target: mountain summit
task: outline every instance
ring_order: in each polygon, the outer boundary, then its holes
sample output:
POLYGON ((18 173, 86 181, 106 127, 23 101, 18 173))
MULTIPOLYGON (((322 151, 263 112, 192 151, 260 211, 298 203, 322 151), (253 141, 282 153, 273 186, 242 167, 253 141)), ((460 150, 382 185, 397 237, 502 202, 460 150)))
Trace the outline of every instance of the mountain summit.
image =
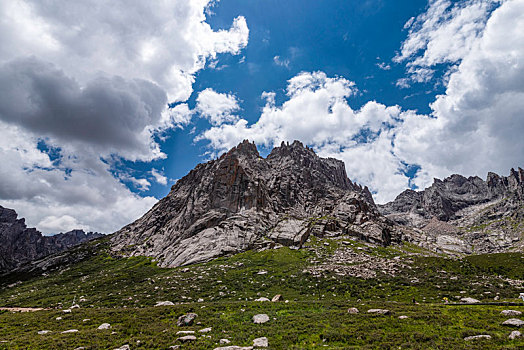
POLYGON ((206 261, 221 256, 241 252, 255 247, 272 246, 276 244, 299 247, 312 235, 320 237, 346 234, 353 235, 370 242, 387 245, 400 239, 392 224, 379 213, 368 189, 352 182, 347 176, 343 162, 332 158, 321 158, 310 148, 297 141, 274 148, 266 158, 261 157, 254 143, 245 140, 217 159, 199 165, 172 187, 170 193, 141 218, 117 232, 112 236, 112 249, 127 256, 143 255, 153 257, 158 260, 160 265, 171 267, 206 261))

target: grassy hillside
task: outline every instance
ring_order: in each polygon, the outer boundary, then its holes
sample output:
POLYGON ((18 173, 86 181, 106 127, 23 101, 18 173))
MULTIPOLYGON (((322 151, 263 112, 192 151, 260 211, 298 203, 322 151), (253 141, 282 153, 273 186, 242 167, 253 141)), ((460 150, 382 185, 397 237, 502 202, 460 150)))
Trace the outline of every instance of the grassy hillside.
MULTIPOLYGON (((25 280, 20 276, 11 276, 0 281, 0 307, 41 307, 50 309, 31 313, 0 313, 0 348, 26 348, 43 349, 84 347, 88 349, 107 349, 129 344, 132 349, 165 349, 178 344, 176 332, 183 329, 196 330, 212 326, 210 333, 196 333, 197 340, 183 345, 182 349, 205 349, 217 347, 220 338, 229 338, 233 345, 250 346, 254 338, 266 336, 272 349, 355 348, 513 348, 524 347, 524 337, 513 341, 506 338, 512 329, 500 324, 508 318, 499 314, 506 307, 494 305, 456 306, 443 304, 443 297, 455 302, 464 297, 471 297, 487 302, 517 302, 524 277, 524 254, 514 253, 473 256, 458 260, 430 254, 410 245, 382 248, 343 238, 337 239, 312 240, 303 250, 285 248, 248 252, 202 264, 172 269, 159 268, 152 260, 143 257, 127 258, 112 257, 106 249, 77 264, 25 280), (189 311, 197 312, 199 324, 183 328, 176 327, 177 317, 189 311), (250 319, 256 313, 267 313, 271 319, 268 323, 256 325, 250 319), (374 316, 365 312, 370 308, 387 308, 393 313, 387 316, 374 316), (470 342, 463 341, 464 336, 489 334, 493 339, 470 342), (287 302, 261 302, 254 300, 261 297, 270 298, 280 293, 287 302), (375 274, 373 278, 355 278, 355 272, 371 270, 375 274), (168 300, 177 305, 167 307, 153 307, 157 302, 168 300), (104 321, 112 325, 111 330, 96 330, 104 321), (355 316, 347 312, 348 307, 357 307, 361 312, 355 316), (80 306, 67 313, 62 312, 74 303, 80 306), (66 329, 79 329, 78 333, 60 334, 66 329), (341 258, 352 253, 358 262, 341 258), (37 335, 39 330, 51 330, 47 335, 37 335), (407 315, 408 319, 398 319, 399 315, 407 315), (413 297, 419 304, 412 304, 413 297)), ((521 305, 511 309, 524 311, 521 305)))

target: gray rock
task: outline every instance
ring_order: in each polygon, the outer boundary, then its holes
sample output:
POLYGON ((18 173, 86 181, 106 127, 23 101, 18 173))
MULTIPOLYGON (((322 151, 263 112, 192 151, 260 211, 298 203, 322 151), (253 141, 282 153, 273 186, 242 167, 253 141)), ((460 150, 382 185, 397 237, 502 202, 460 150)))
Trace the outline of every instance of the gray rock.
POLYGON ((187 342, 194 341, 197 339, 196 336, 192 335, 188 335, 186 336, 180 337, 176 340, 183 342, 187 342))
POLYGON ((501 314, 505 316, 518 316, 522 314, 522 312, 517 310, 505 310, 501 311, 501 314))
POLYGON ((266 314, 258 314, 253 316, 253 322, 256 324, 260 324, 265 323, 269 321, 269 316, 266 314))
POLYGON ((253 340, 253 347, 257 348, 264 347, 268 347, 268 341, 267 337, 261 337, 253 340))
POLYGON ((169 301, 160 301, 155 304, 155 307, 164 306, 171 306, 176 305, 173 302, 169 301))
POLYGON ((351 234, 370 242, 385 245, 400 241, 401 235, 378 211, 368 190, 348 180, 343 162, 330 158, 320 158, 310 149, 297 141, 292 144, 274 148, 265 159, 260 156, 254 144, 244 141, 217 159, 198 166, 174 185, 170 193, 141 218, 112 235, 111 246, 114 253, 126 256, 144 255, 154 257, 162 267, 173 267, 207 261, 217 257, 242 252, 252 248, 280 244, 300 247, 311 234, 318 236, 351 234))
POLYGON ((370 309, 366 312, 379 315, 389 315, 391 313, 390 310, 384 309, 370 309))
POLYGON ((102 324, 96 329, 101 330, 106 330, 111 328, 111 325, 108 323, 104 323, 102 324))
POLYGON ((520 327, 524 325, 524 321, 515 318, 511 318, 503 322, 502 325, 517 327, 520 327))
POLYGON ((81 230, 76 230, 51 236, 44 236, 34 228, 27 228, 24 218, 18 219, 17 213, 13 210, 0 206, 0 258, 0 274, 14 270, 22 265, 65 250, 84 242, 98 238, 103 237, 103 235, 98 233, 86 233, 81 230))
POLYGON ((41 330, 43 331, 38 331, 39 336, 40 335, 44 335, 49 333, 52 331, 46 330, 41 330))
POLYGON ((221 345, 229 344, 231 341, 228 339, 222 338, 224 339, 220 339, 219 342, 221 345))
POLYGON ((79 331, 76 329, 71 329, 69 330, 63 331, 60 333, 64 334, 71 333, 75 333, 79 331))
POLYGON ((522 218, 524 214, 524 170, 518 167, 518 170, 511 169, 509 176, 505 177, 490 172, 485 181, 476 176, 468 178, 455 174, 443 180, 435 179, 431 186, 422 191, 407 190, 398 195, 395 200, 384 205, 379 205, 380 212, 399 225, 415 227, 422 230, 428 236, 422 240, 433 243, 439 249, 451 252, 468 253, 481 253, 502 252, 518 246, 521 239, 519 226, 511 227, 504 226, 505 218, 522 218))
POLYGON ((409 317, 405 315, 402 315, 397 318, 399 319, 408 319, 409 317))
POLYGON ((464 297, 466 298, 462 298, 459 300, 465 303, 480 303, 480 301, 476 299, 468 297, 464 297))
POLYGON ((213 328, 210 327, 206 328, 199 330, 200 333, 208 333, 212 331, 212 329, 213 328))
POLYGON ((247 347, 233 346, 226 346, 224 347, 218 347, 213 349, 216 350, 251 350, 254 348, 251 346, 247 347))
POLYGON ((348 309, 348 313, 353 314, 358 314, 359 312, 358 308, 354 307, 348 309))
POLYGON ((260 298, 254 300, 254 301, 263 302, 267 302, 271 300, 265 297, 260 297, 260 298))
POLYGON ((508 337, 509 339, 513 340, 522 336, 521 332, 516 330, 514 331, 512 331, 508 337))
POLYGON ((283 301, 283 298, 281 294, 278 294, 274 296, 271 301, 274 302, 283 301))
POLYGON ((113 349, 115 350, 130 350, 130 346, 127 344, 124 345, 118 348, 113 349))
POLYGON ((194 331, 179 331, 175 334, 179 335, 182 334, 188 335, 189 334, 193 334, 196 332, 194 331))
POLYGON ((470 341, 482 339, 491 339, 491 336, 489 335, 476 335, 474 336, 469 336, 464 338, 465 341, 470 341))
POLYGON ((184 315, 183 315, 178 318, 177 325, 179 327, 192 325, 194 321, 198 315, 195 313, 189 313, 184 315))

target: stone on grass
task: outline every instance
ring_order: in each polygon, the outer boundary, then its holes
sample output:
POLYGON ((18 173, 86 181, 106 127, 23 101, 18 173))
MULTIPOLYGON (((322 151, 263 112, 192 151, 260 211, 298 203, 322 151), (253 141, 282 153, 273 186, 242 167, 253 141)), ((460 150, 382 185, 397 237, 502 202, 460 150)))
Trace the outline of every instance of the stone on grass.
POLYGON ((56 317, 56 320, 62 320, 62 317, 56 317))
POLYGON ((130 346, 127 344, 124 345, 118 348, 113 349, 115 350, 130 350, 130 346))
POLYGON ((261 297, 261 298, 256 299, 253 301, 262 302, 270 301, 269 299, 265 297, 261 297))
POLYGON ((191 330, 189 331, 179 331, 176 333, 177 335, 181 334, 185 334, 185 335, 189 334, 193 334, 196 332, 191 330))
POLYGON ((269 321, 269 316, 266 314, 258 314, 253 316, 253 322, 256 324, 260 324, 265 323, 269 321))
POLYGON ((350 314, 358 314, 359 312, 358 308, 354 307, 350 308, 348 310, 349 315, 350 314))
POLYGON ((516 330, 514 331, 512 331, 508 337, 509 339, 513 340, 522 336, 521 332, 516 330))
POLYGON ((207 333, 212 331, 212 328, 211 327, 207 327, 209 328, 205 328, 198 331, 202 333, 207 333))
POLYGON ((71 309, 65 309, 61 311, 64 313, 71 313, 72 312, 71 309))
POLYGON ((52 331, 46 330, 41 330, 43 331, 38 331, 39 336, 40 335, 44 335, 51 332, 52 331))
POLYGON ((220 345, 230 344, 228 343, 232 342, 228 339, 222 338, 224 339, 220 339, 219 341, 220 345))
POLYGON ((179 317, 177 322, 177 326, 181 327, 182 326, 188 326, 192 325, 194 321, 198 315, 195 313, 189 313, 179 317))
POLYGON ((111 328, 111 325, 108 323, 104 323, 102 324, 96 329, 101 330, 106 330, 111 328))
POLYGON ((511 318, 513 319, 509 319, 503 322, 502 325, 504 325, 516 327, 520 327, 524 325, 524 321, 520 320, 521 319, 511 318))
POLYGON ((250 346, 250 347, 232 346, 226 346, 224 347, 218 347, 213 349, 216 350, 251 350, 254 348, 250 346))
POLYGON ((76 329, 69 329, 71 330, 67 330, 60 333, 64 334, 71 333, 75 333, 79 331, 76 329))
POLYGON ((489 335, 476 335, 474 336, 469 336, 464 338, 465 341, 469 341, 481 339, 491 339, 491 336, 489 335))
POLYGON ((409 317, 405 315, 402 315, 397 318, 402 319, 406 319, 409 317))
POLYGON ((500 312, 502 313, 501 314, 505 316, 517 316, 522 314, 522 312, 521 311, 513 310, 504 310, 500 312))
POLYGON ((268 341, 267 337, 261 337, 253 340, 253 346, 256 347, 268 347, 268 341))
POLYGON ((83 319, 82 323, 83 322, 87 322, 91 320, 89 319, 83 319))
POLYGON ((180 337, 176 340, 183 342, 186 342, 193 341, 197 339, 196 336, 192 335, 188 335, 186 336, 180 337))
POLYGON ((274 296, 271 301, 274 302, 282 301, 283 299, 282 295, 280 294, 278 294, 274 296))
POLYGON ((379 315, 388 315, 390 314, 390 310, 384 309, 370 309, 366 312, 379 315))
POLYGON ((164 306, 171 306, 176 305, 173 302, 169 301, 158 301, 155 306, 155 307, 164 306))
POLYGON ((480 301, 476 299, 469 297, 464 297, 466 298, 462 298, 459 300, 465 303, 480 303, 480 301))

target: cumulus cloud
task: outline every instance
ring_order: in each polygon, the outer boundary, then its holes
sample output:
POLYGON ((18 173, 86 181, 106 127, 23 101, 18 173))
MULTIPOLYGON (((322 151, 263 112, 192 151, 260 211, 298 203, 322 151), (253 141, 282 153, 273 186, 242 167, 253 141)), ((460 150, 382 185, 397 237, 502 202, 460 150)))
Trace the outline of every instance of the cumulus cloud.
POLYGON ((240 109, 236 98, 233 94, 216 93, 211 87, 199 92, 196 102, 196 112, 200 114, 201 116, 206 118, 214 125, 218 125, 227 122, 234 122, 239 118, 231 114, 240 109))
POLYGON ((144 2, 113 1, 109 4, 92 0, 77 2, 54 0, 44 2, 28 0, 9 0, 0 2, 0 129, 2 136, 9 135, 12 144, 2 143, 0 161, 5 164, 0 171, 0 200, 2 205, 11 206, 28 219, 28 224, 39 226, 45 231, 70 229, 72 224, 106 232, 114 231, 150 207, 155 198, 134 195, 120 180, 130 182, 142 190, 149 188, 150 182, 144 178, 117 179, 111 174, 117 158, 145 162, 165 157, 157 141, 166 137, 169 129, 186 126, 194 115, 185 102, 192 93, 195 74, 205 67, 207 60, 216 61, 219 53, 237 54, 247 45, 249 32, 245 18, 241 16, 235 18, 229 28, 214 31, 206 21, 206 9, 214 3, 207 0, 169 0, 152 4, 144 2), (37 145, 43 140, 60 154, 59 159, 53 159, 37 145))
MULTIPOLYGON (((433 71, 429 67, 439 64, 459 62, 464 56, 470 52, 477 39, 482 35, 487 20, 491 11, 501 2, 497 0, 471 0, 456 2, 448 0, 429 0, 427 11, 415 18, 411 18, 404 27, 410 29, 407 39, 403 42, 400 50, 394 58, 395 62, 407 62, 408 69, 407 74, 413 82, 426 82, 431 79, 433 71)), ((396 85, 406 85, 406 78, 396 85)))
POLYGON ((162 185, 167 185, 167 177, 163 175, 164 174, 160 172, 156 169, 154 167, 151 171, 151 175, 152 175, 156 182, 162 185))

